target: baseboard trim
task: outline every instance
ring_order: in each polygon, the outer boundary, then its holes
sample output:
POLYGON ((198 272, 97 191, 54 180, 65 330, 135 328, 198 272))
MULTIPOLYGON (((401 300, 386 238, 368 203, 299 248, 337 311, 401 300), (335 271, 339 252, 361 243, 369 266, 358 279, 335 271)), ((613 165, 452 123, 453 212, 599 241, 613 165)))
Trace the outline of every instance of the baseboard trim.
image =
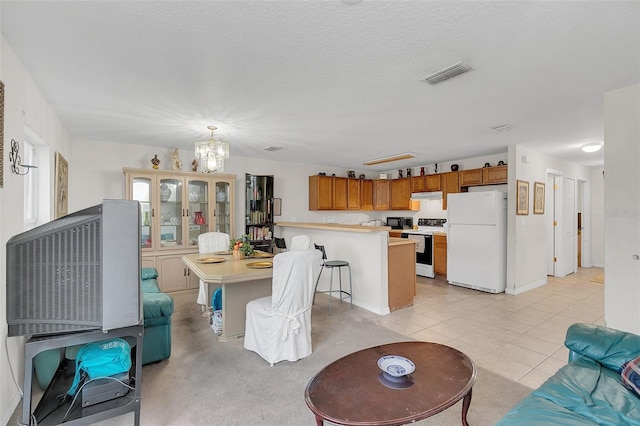
POLYGON ((506 294, 515 295, 517 295, 534 289, 542 286, 546 284, 547 283, 547 279, 545 277, 545 279, 531 283, 523 287, 518 288, 514 289, 508 288, 505 291, 506 294))

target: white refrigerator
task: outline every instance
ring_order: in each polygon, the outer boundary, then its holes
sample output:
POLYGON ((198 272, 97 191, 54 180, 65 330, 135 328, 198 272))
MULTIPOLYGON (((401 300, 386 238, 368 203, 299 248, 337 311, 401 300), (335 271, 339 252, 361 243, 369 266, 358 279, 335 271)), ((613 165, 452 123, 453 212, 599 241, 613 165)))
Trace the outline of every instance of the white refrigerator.
POLYGON ((481 192, 456 193, 447 195, 447 278, 450 284, 457 285, 492 293, 504 292, 506 288, 507 202, 507 194, 499 191, 485 191, 481 192))

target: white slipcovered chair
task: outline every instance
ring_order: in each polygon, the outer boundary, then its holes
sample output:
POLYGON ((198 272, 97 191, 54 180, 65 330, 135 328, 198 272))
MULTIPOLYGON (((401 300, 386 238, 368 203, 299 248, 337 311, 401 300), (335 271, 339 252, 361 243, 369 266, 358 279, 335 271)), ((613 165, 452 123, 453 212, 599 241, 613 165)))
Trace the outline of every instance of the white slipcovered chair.
POLYGON ((292 237, 290 250, 306 250, 310 249, 310 238, 306 235, 297 235, 292 237))
MULTIPOLYGON (((230 240, 229 234, 217 232, 206 232, 208 233, 203 233, 198 236, 198 243, 199 253, 211 253, 229 250, 230 240)), ((204 312, 211 302, 208 299, 208 289, 205 283, 200 279, 199 287, 199 291, 197 299, 198 304, 202 305, 204 312)))
POLYGON ((311 311, 315 280, 321 261, 321 253, 315 249, 290 251, 278 254, 273 259, 272 296, 260 298, 249 302, 246 307, 246 321, 244 343, 246 349, 256 352, 272 366, 279 361, 287 360, 292 362, 312 354, 311 327, 311 311))

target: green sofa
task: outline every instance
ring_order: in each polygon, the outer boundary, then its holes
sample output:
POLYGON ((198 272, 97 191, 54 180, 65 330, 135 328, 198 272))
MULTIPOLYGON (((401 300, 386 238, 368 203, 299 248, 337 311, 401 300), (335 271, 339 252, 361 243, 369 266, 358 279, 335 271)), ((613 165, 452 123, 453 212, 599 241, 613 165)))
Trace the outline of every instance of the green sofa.
MULTIPOLYGON (((158 273, 155 268, 141 268, 141 285, 143 300, 144 328, 142 360, 144 365, 169 358, 171 354, 171 318, 174 308, 173 298, 167 294, 161 292, 157 282, 158 273)), ((74 359, 79 347, 74 347, 48 350, 40 353, 34 357, 34 367, 39 387, 44 390, 48 386, 63 358, 74 359)))
POLYGON ((496 425, 513 425, 640 425, 640 398, 622 385, 620 370, 623 364, 640 356, 640 336, 625 332, 591 324, 574 324, 568 328, 565 344, 570 350, 569 363, 563 367, 510 411, 496 425))

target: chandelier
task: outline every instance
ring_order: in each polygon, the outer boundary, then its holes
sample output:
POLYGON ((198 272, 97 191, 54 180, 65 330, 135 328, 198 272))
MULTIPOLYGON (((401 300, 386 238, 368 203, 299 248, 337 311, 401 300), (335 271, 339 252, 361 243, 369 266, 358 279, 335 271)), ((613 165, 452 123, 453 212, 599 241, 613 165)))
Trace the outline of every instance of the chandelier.
POLYGON ((199 139, 195 141, 195 156, 198 163, 198 171, 205 173, 224 173, 224 160, 229 158, 229 143, 221 139, 217 140, 214 137, 214 131, 218 128, 215 126, 209 126, 207 127, 211 132, 211 136, 209 140, 201 140, 199 139))

